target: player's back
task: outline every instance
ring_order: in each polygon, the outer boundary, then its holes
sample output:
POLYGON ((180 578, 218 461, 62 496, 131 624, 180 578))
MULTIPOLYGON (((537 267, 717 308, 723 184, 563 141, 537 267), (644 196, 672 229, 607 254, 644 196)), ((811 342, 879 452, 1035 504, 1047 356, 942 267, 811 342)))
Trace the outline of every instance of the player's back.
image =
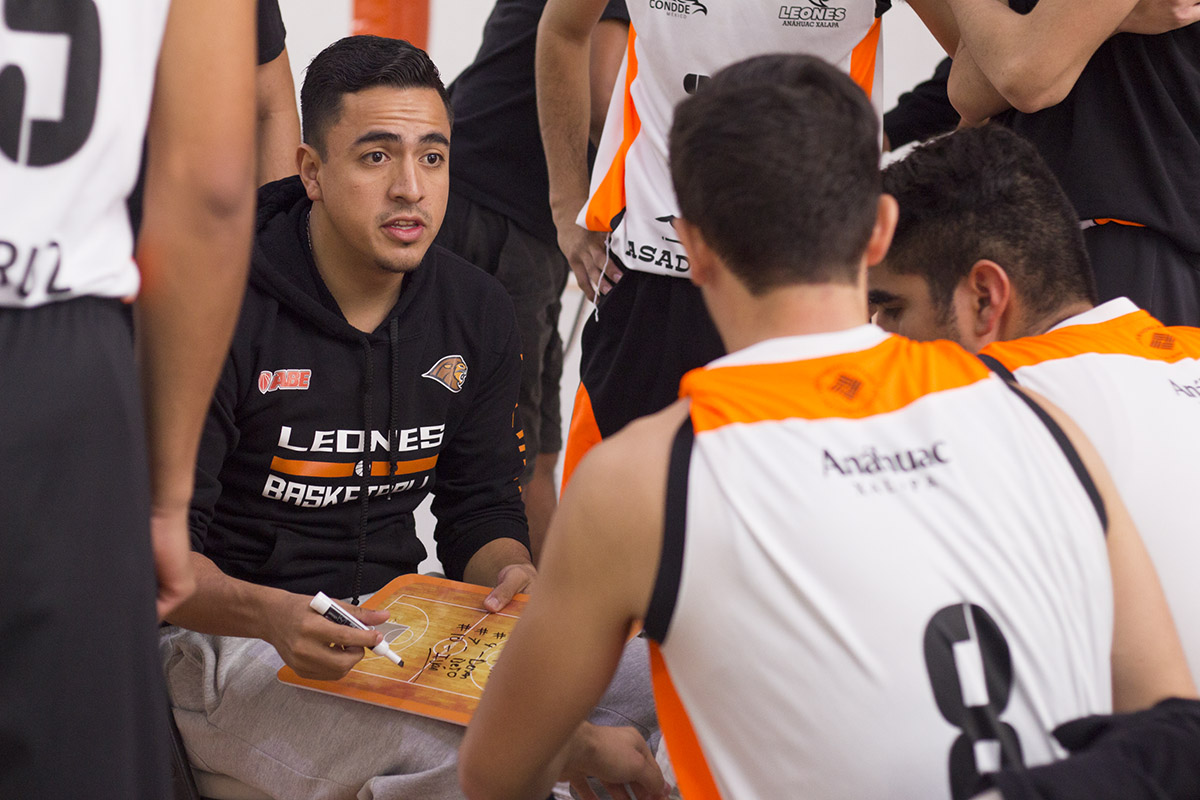
POLYGON ((1080 426, 1101 455, 1155 563, 1195 678, 1200 682, 1200 585, 1194 574, 1200 560, 1200 526, 1195 523, 1192 499, 1200 481, 1196 458, 1200 451, 1200 329, 1165 326, 1123 297, 1071 318, 1044 335, 992 344, 982 352, 1004 363, 1020 383, 1044 395, 1068 413, 1080 426))
POLYGON ((0 270, 0 306, 30 307, 81 296, 126 297, 137 293, 138 273, 132 259, 132 237, 125 202, 135 184, 169 2, 161 0, 10 3, 5 15, 4 50, 0 57, 0 270))
POLYGON ((946 342, 920 344, 865 326, 843 332, 762 342, 686 375, 680 392, 690 399, 694 441, 682 432, 671 461, 662 563, 646 627, 663 645, 654 669, 660 717, 684 792, 708 771, 723 797, 886 798, 959 798, 971 795, 976 774, 1016 760, 1038 765, 1062 755, 1049 733, 1057 724, 1111 708, 1112 586, 1100 513, 1052 432, 1027 404, 967 352, 946 342), (708 765, 703 767, 685 742, 693 731, 708 765))

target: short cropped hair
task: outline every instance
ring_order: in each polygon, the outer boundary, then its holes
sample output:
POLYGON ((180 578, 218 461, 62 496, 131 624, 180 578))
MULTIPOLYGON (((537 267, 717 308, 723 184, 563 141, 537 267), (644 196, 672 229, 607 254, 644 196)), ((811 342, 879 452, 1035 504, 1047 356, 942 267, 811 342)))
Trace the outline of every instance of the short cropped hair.
POLYGON ((773 288, 792 284, 853 283, 875 223, 880 193, 880 144, 878 118, 865 93, 846 74, 815 57, 793 54, 761 55, 726 67, 677 107, 669 138, 671 176, 683 218, 698 228, 708 243, 752 294, 759 295, 773 288))
POLYGON ((966 129, 930 141, 883 171, 883 189, 899 202, 899 222, 886 260, 890 269, 896 273, 920 275, 927 281, 935 309, 942 315, 950 314, 954 291, 976 262, 986 258, 1002 266, 1027 309, 1034 316, 1051 313, 1067 302, 1080 299, 1096 302, 1095 283, 1075 211, 1048 167, 1031 143, 998 124, 966 129))
POLYGON ((343 95, 378 86, 387 86, 400 89, 415 88, 429 88, 438 91, 452 125, 453 112, 448 95, 438 70, 425 51, 404 40, 367 35, 344 37, 322 50, 308 65, 301 91, 301 104, 303 140, 325 157, 324 139, 328 129, 340 118, 343 95))

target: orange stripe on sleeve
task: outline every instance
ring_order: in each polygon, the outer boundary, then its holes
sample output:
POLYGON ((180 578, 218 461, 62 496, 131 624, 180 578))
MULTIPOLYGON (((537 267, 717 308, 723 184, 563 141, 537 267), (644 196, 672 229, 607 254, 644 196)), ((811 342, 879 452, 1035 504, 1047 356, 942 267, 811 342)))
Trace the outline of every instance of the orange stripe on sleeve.
POLYGON ((585 218, 585 227, 597 231, 612 231, 612 221, 625 207, 625 169, 628 150, 639 133, 641 125, 640 118, 631 94, 631 86, 638 72, 638 64, 635 47, 636 31, 631 24, 629 31, 623 115, 623 139, 606 174, 588 202, 585 218))
POLYGON ((1096 218, 1092 220, 1097 226, 1109 224, 1114 224, 1131 227, 1146 227, 1146 224, 1114 218, 1096 218))
POLYGON ((931 393, 959 388, 989 377, 989 371, 979 360, 949 341, 921 343, 894 336, 868 350, 794 362, 703 368, 687 373, 681 383, 681 396, 691 397, 691 415, 697 433, 731 424, 795 418, 809 419, 832 418, 859 419, 895 411, 931 393))
POLYGON ((657 642, 651 641, 649 647, 652 682, 658 719, 678 781, 681 795, 688 800, 717 800, 721 797, 704 754, 683 704, 674 687, 657 642))
POLYGON ((881 31, 882 18, 876 18, 867 34, 853 50, 851 55, 850 76, 864 91, 870 99, 872 96, 881 31))
MULTIPOLYGON (((354 473, 356 462, 330 462, 291 460, 274 457, 271 464, 271 471, 302 477, 335 478, 351 477, 354 473)), ((394 475, 402 475, 418 473, 431 469, 435 466, 438 459, 437 455, 422 459, 397 462, 394 475)), ((371 476, 385 476, 389 474, 387 461, 372 461, 371 476)))

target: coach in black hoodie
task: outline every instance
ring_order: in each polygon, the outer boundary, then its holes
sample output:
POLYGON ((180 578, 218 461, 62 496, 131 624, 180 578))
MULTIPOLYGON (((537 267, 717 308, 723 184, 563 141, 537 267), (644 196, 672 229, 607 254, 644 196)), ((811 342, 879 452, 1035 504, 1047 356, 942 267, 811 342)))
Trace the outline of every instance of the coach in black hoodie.
MULTIPOLYGON (((423 52, 404 42, 360 36, 334 43, 311 63, 302 92, 305 144, 299 149, 299 175, 261 188, 251 278, 235 338, 211 407, 201 447, 191 525, 198 590, 173 616, 161 642, 175 714, 193 763, 257 786, 276 798, 351 798, 364 787, 373 798, 459 796, 454 760, 462 728, 279 685, 274 673, 283 662, 309 678, 334 679, 343 676, 382 635, 335 625, 307 607, 314 592, 357 600, 401 573, 414 572, 426 554, 415 534, 412 510, 432 491, 438 555, 448 576, 495 588, 484 603, 497 611, 534 579, 518 482, 524 463, 515 415, 521 357, 511 303, 498 281, 432 243, 446 210, 451 110, 436 69, 423 52)), ((647 686, 634 669, 617 713, 653 720, 647 686)), ((378 625, 388 614, 354 609, 362 621, 378 625)))

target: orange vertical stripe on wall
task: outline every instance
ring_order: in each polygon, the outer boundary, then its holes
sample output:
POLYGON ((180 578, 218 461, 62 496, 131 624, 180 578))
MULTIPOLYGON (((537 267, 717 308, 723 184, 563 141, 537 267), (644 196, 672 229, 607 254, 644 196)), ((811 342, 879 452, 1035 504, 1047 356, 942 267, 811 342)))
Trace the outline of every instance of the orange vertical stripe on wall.
POLYGON ((430 17, 429 0, 355 0, 353 30, 354 34, 372 34, 386 37, 404 39, 423 49, 427 49, 430 17))

